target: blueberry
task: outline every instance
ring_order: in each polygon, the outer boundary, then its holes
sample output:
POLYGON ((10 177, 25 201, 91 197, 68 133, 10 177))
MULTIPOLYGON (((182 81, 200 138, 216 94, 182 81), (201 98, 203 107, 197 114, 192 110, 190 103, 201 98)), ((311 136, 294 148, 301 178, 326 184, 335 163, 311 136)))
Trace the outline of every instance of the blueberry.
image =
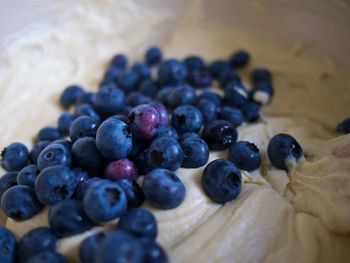
POLYGON ((337 125, 336 130, 337 132, 341 133, 346 134, 350 133, 350 117, 345 119, 342 122, 337 125))
POLYGON ((160 48, 156 46, 155 46, 148 49, 147 50, 145 54, 145 60, 147 64, 151 66, 160 63, 162 59, 162 52, 160 48))
POLYGON ((125 193, 127 200, 127 204, 129 209, 131 208, 135 208, 141 206, 145 199, 142 189, 138 184, 136 181, 132 181, 127 179, 121 179, 123 180, 118 180, 118 185, 122 188, 125 193))
POLYGON ((241 191, 241 185, 242 179, 240 171, 232 162, 226 160, 220 159, 216 159, 208 164, 204 170, 201 181, 202 186, 207 195, 215 202, 223 204, 229 201, 231 201, 237 198, 241 191))
POLYGON ((158 244, 154 241, 147 238, 140 238, 141 241, 145 250, 144 263, 168 263, 169 261, 167 256, 163 248, 158 244))
POLYGON ((19 240, 17 253, 19 258, 19 262, 26 262, 30 258, 44 251, 55 251, 57 243, 58 243, 58 239, 54 233, 50 229, 46 227, 41 227, 30 230, 19 240))
POLYGON ((214 78, 219 79, 222 73, 231 70, 231 66, 229 62, 222 60, 217 60, 213 62, 212 62, 209 67, 210 72, 214 78))
POLYGON ((79 252, 79 258, 81 263, 95 263, 95 258, 96 252, 99 246, 103 241, 105 238, 106 234, 102 232, 99 232, 84 239, 80 245, 79 252))
POLYGON ((75 198, 79 200, 83 200, 84 196, 86 192, 89 188, 90 187, 94 184, 99 183, 102 179, 97 177, 93 177, 91 178, 90 178, 85 181, 79 183, 76 190, 75 194, 75 198))
POLYGON ((137 72, 133 71, 129 71, 124 73, 119 77, 118 82, 118 84, 122 90, 126 93, 130 92, 131 91, 136 90, 139 82, 139 76, 137 72))
POLYGON ((61 255, 53 251, 43 251, 45 252, 41 252, 32 257, 28 260, 27 259, 26 263, 48 263, 46 262, 55 263, 68 263, 68 261, 61 255))
POLYGON ((192 132, 189 132, 182 134, 180 138, 179 137, 179 142, 181 143, 187 139, 190 138, 199 138, 199 134, 197 133, 192 132))
POLYGON ((160 167, 161 168, 165 168, 174 171, 178 169, 181 165, 183 160, 183 155, 181 147, 179 143, 174 139, 167 137, 161 137, 154 140, 151 144, 148 150, 148 163, 154 168, 160 167))
POLYGON ((116 181, 121 179, 125 179, 134 180, 138 177, 138 173, 137 168, 133 162, 127 159, 120 159, 120 160, 109 163, 106 167, 104 173, 104 177, 109 180, 116 181))
POLYGON ((221 108, 220 108, 218 112, 218 119, 224 120, 228 121, 236 127, 240 126, 242 124, 244 120, 243 115, 240 109, 225 106, 221 108))
POLYGON ((70 137, 73 142, 83 137, 95 137, 97 129, 98 129, 99 122, 95 119, 91 117, 87 116, 81 116, 77 118, 73 121, 73 122, 70 129, 70 137))
POLYGON ((159 89, 159 87, 157 83, 155 81, 151 80, 147 80, 143 82, 142 83, 139 88, 139 91, 143 94, 147 96, 152 98, 155 97, 159 89))
POLYGON ((6 190, 16 185, 17 185, 17 180, 18 172, 16 171, 12 171, 14 172, 9 172, 5 174, 0 177, 0 199, 6 190))
POLYGON ((96 145, 95 139, 90 137, 85 137, 77 140, 73 145, 72 150, 73 160, 74 164, 90 172, 94 172, 99 171, 104 167, 105 163, 105 159, 101 154, 96 145))
POLYGON ((153 165, 149 163, 149 153, 148 149, 145 149, 133 160, 138 168, 139 172, 139 174, 145 174, 152 170, 153 169, 153 165))
POLYGON ((248 171, 250 172, 255 170, 259 168, 261 163, 261 156, 259 150, 255 144, 247 141, 238 141, 240 142, 236 142, 233 146, 231 146, 228 152, 228 159, 236 165, 239 169, 248 171))
POLYGON ((12 263, 16 262, 16 246, 17 246, 15 237, 11 231, 4 227, 0 227, 0 262, 3 263, 12 263))
POLYGON ((238 84, 238 83, 233 82, 229 84, 228 84, 225 90, 225 95, 224 99, 226 103, 230 106, 241 108, 242 107, 247 103, 248 97, 248 93, 246 89, 242 84, 238 84))
POLYGON ((127 206, 127 199, 125 194, 121 187, 117 183, 110 181, 101 181, 89 187, 83 198, 83 204, 85 211, 89 218, 96 222, 106 222, 117 218, 124 214, 126 210, 127 206))
POLYGON ((188 72, 199 71, 201 71, 205 69, 205 63, 203 59, 198 56, 190 56, 186 58, 185 58, 183 63, 186 67, 188 72))
POLYGON ((44 150, 50 143, 50 141, 39 141, 39 142, 35 144, 31 150, 29 156, 30 154, 30 161, 34 164, 38 163, 37 162, 37 159, 42 150, 44 150))
POLYGON ((119 120, 115 119, 108 119, 101 124, 97 131, 96 136, 96 145, 102 155, 111 160, 116 160, 126 158, 132 147, 132 137, 129 126, 123 122, 119 120))
POLYGON ((206 91, 202 93, 198 96, 197 101, 198 101, 202 99, 207 99, 216 104, 216 106, 220 106, 222 103, 222 99, 220 95, 216 93, 210 91, 206 91))
POLYGON ((194 103, 196 99, 196 94, 194 89, 190 86, 186 84, 184 84, 178 86, 174 88, 167 98, 167 105, 172 108, 175 108, 182 105, 189 105, 194 103))
POLYGON ((73 173, 74 173, 76 178, 77 184, 79 184, 88 180, 89 178, 90 180, 90 174, 85 170, 81 168, 77 167, 76 167, 72 169, 73 173))
POLYGON ((135 92, 130 92, 127 97, 126 100, 127 105, 133 107, 137 106, 141 104, 146 104, 151 102, 152 101, 151 98, 139 92, 135 92))
POLYGON ((29 157, 29 152, 27 148, 24 144, 17 142, 15 142, 9 145, 10 146, 5 147, 1 153, 1 163, 3 168, 7 171, 13 171, 22 169, 27 164, 29 157))
POLYGON ((115 82, 117 81, 119 77, 124 71, 125 70, 118 67, 112 66, 108 68, 104 74, 103 79, 103 81, 108 82, 108 81, 115 82))
POLYGON ((142 186, 146 199, 154 206, 161 209, 172 209, 178 206, 182 203, 184 199, 186 194, 186 190, 184 184, 176 174, 169 170, 160 168, 157 168, 146 174, 144 178, 142 186))
POLYGON ((56 165, 60 165, 68 167, 71 167, 72 161, 72 155, 71 151, 61 144, 51 144, 45 148, 40 154, 37 160, 37 165, 39 170, 41 171, 46 168, 52 166, 56 165))
POLYGON ((269 70, 262 68, 256 68, 258 69, 254 69, 251 74, 251 80, 254 86, 255 85, 259 83, 262 82, 272 83, 272 76, 269 70))
POLYGON ((217 119, 217 109, 218 111, 217 105, 213 102, 207 99, 204 98, 197 101, 196 106, 200 111, 202 114, 204 123, 213 121, 217 119))
POLYGON ((37 139, 39 141, 53 141, 62 138, 62 135, 58 129, 58 128, 48 126, 43 128, 38 132, 37 139))
POLYGON ((160 120, 159 124, 162 125, 164 125, 169 123, 169 115, 167 110, 163 104, 159 102, 153 102, 149 104, 156 109, 159 114, 160 120))
POLYGON ((242 111, 244 119, 247 122, 253 122, 257 121, 260 117, 260 105, 254 102, 248 102, 243 106, 242 111))
POLYGON ((37 198, 35 192, 33 188, 25 185, 17 185, 12 187, 5 191, 1 198, 1 206, 3 211, 5 215, 15 220, 20 221, 28 219, 39 213, 43 207, 37 198))
POLYGON ((96 94, 93 92, 85 92, 83 93, 77 98, 76 105, 86 104, 93 105, 95 100, 96 94))
POLYGON ((137 137, 142 140, 148 140, 153 138, 157 134, 160 123, 160 117, 158 111, 151 105, 144 104, 136 107, 132 110, 128 117, 131 130, 133 135, 137 137))
POLYGON ((241 80, 239 76, 233 71, 229 70, 231 71, 226 71, 221 73, 219 80, 220 87, 223 89, 225 89, 226 88, 228 84, 232 83, 241 84, 241 80))
POLYGON ((158 79, 162 85, 175 85, 180 84, 184 82, 187 76, 187 70, 183 63, 182 63, 175 59, 168 59, 161 63, 158 70, 158 79))
POLYGON ((300 160, 303 158, 303 151, 299 143, 291 136, 287 134, 278 134, 273 136, 270 141, 268 145, 267 153, 270 160, 273 165, 278 168, 287 171, 300 160))
POLYGON ((75 104, 79 96, 84 93, 84 91, 82 87, 77 85, 72 85, 68 87, 64 89, 65 90, 61 93, 60 100, 60 104, 65 108, 67 108, 72 105, 75 104))
POLYGON ((150 69, 147 64, 143 63, 136 63, 131 67, 131 71, 133 71, 137 73, 139 77, 138 79, 138 83, 141 83, 143 81, 151 78, 151 73, 150 69))
POLYGON ((50 143, 50 145, 54 144, 58 144, 63 146, 69 151, 71 151, 73 143, 69 140, 65 139, 58 139, 60 140, 56 140, 50 143))
POLYGON ((271 100, 274 94, 274 90, 273 89, 272 84, 265 82, 260 82, 254 86, 254 88, 251 92, 251 96, 254 101, 263 105, 268 104, 271 100))
POLYGON ((128 62, 128 60, 126 56, 122 54, 118 54, 114 56, 111 61, 111 66, 116 67, 122 69, 126 69, 128 62))
POLYGON ((74 193, 78 183, 76 178, 74 172, 66 167, 60 165, 56 165, 47 168, 40 172, 36 180, 35 185, 35 191, 37 196, 41 203, 48 205, 53 205, 58 203, 64 200, 72 197, 74 193))
POLYGON ((172 139, 177 139, 178 137, 178 135, 176 129, 169 125, 160 125, 157 133, 156 138, 165 137, 174 138, 172 139))
POLYGON ((205 141, 201 139, 198 137, 191 137, 193 138, 188 138, 181 142, 181 146, 183 151, 183 160, 182 167, 189 168, 196 168, 200 167, 204 165, 208 162, 209 156, 209 148, 205 141))
POLYGON ((85 213, 83 208, 83 204, 80 200, 69 199, 61 202, 51 207, 49 211, 48 218, 49 225, 52 231, 59 237, 65 237, 72 236, 77 234, 82 233, 90 229, 95 225, 88 217, 85 213))
POLYGON ((120 229, 132 234, 138 238, 145 237, 155 240, 157 236, 158 230, 156 219, 152 213, 145 209, 141 208, 133 208, 128 211, 125 215, 121 216, 117 226, 119 230, 120 229))
POLYGON ((97 250, 96 255, 96 263, 143 263, 144 253, 145 253, 142 245, 139 240, 126 232, 122 231, 116 231, 106 236, 106 237, 101 244, 97 250))
POLYGON ((193 106, 189 105, 183 105, 175 109, 172 118, 172 124, 175 128, 180 134, 187 132, 197 132, 201 129, 203 122, 203 118, 202 114, 198 109, 193 106))
POLYGON ((212 77, 209 72, 205 71, 194 71, 189 73, 188 80, 190 84, 197 88, 201 88, 210 87, 212 84, 212 77))
POLYGON ((165 105, 167 105, 167 99, 169 94, 173 91, 174 87, 168 86, 166 86, 164 87, 157 92, 156 99, 165 105))
POLYGON ((140 155, 142 151, 143 151, 147 148, 148 144, 146 144, 137 138, 135 137, 133 137, 132 144, 132 148, 128 155, 128 158, 134 159, 140 155))
POLYGON ((100 116, 96 111, 93 106, 93 105, 85 103, 78 105, 75 109, 75 117, 86 116, 93 118, 98 122, 102 121, 100 116))
POLYGON ((57 122, 58 128, 61 134, 65 136, 68 136, 69 134, 69 130, 72 123, 74 119, 73 115, 72 114, 68 112, 65 112, 61 114, 57 122))
POLYGON ((230 63, 233 68, 238 69, 242 68, 248 65, 250 61, 250 55, 247 51, 241 50, 236 52, 231 56, 230 61, 230 63))
POLYGON ((107 86, 102 86, 96 94, 96 96, 94 106, 96 109, 101 115, 108 116, 121 112, 125 104, 125 96, 123 91, 116 87, 112 85, 105 85, 107 86))
POLYGON ((17 183, 20 185, 25 185, 33 187, 35 186, 35 181, 39 172, 39 170, 36 165, 29 165, 20 170, 20 171, 17 176, 17 183))
POLYGON ((236 128, 229 122, 222 120, 217 120, 210 123, 205 124, 205 125, 202 132, 202 137, 206 142, 211 150, 225 150, 229 148, 230 146, 236 142, 238 134, 236 128))

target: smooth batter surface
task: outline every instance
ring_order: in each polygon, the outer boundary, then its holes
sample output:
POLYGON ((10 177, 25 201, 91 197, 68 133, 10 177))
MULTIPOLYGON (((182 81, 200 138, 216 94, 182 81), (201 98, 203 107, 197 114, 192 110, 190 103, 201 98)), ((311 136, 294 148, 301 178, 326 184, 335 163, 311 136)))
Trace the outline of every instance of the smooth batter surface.
MULTIPOLYGON (((218 58, 226 58, 232 51, 244 47, 253 55, 252 65, 241 73, 244 78, 252 67, 265 66, 273 71, 275 95, 271 104, 263 109, 263 116, 259 122, 239 127, 239 139, 252 141, 257 144, 263 156, 263 163, 260 170, 250 173, 244 172, 244 184, 239 198, 223 206, 213 203, 203 192, 199 183, 203 167, 198 169, 179 169, 177 173, 186 185, 187 195, 183 204, 176 209, 165 211, 153 209, 146 203, 144 207, 150 208, 157 218, 159 226, 159 242, 166 248, 172 262, 346 262, 350 255, 350 135, 339 136, 333 132, 337 123, 350 114, 350 76, 330 60, 321 56, 316 59, 309 59, 303 56, 303 45, 298 43, 287 48, 271 42, 261 42, 258 36, 248 33, 239 26, 210 23, 204 19, 200 4, 187 6, 181 19, 172 13, 170 9, 158 10, 142 8, 129 2, 121 2, 114 10, 109 5, 91 4, 84 6, 77 5, 64 16, 58 26, 28 32, 13 40, 6 50, 0 73, 1 135, 0 142, 1 148, 16 139, 28 144, 38 129, 45 125, 54 125, 61 110, 57 105, 58 96, 65 86, 72 83, 80 83, 90 90, 95 90, 108 60, 114 54, 121 51, 131 55, 131 59, 140 59, 145 49, 155 43, 163 46, 167 57, 171 56, 181 58, 190 54, 200 54, 208 61, 218 58), (297 165, 289 174, 271 167, 266 155, 266 148, 270 138, 280 132, 289 133, 298 140, 305 153, 305 161, 297 165)), ((58 250, 69 258, 72 262, 76 262, 78 244, 84 237, 101 229, 108 231, 114 227, 110 226, 98 227, 81 235, 61 240, 58 250)), ((20 237, 30 229, 47 224, 47 209, 29 221, 17 222, 7 218, 6 225, 20 237)), ((211 160, 220 157, 226 158, 226 152, 212 152, 211 160)))

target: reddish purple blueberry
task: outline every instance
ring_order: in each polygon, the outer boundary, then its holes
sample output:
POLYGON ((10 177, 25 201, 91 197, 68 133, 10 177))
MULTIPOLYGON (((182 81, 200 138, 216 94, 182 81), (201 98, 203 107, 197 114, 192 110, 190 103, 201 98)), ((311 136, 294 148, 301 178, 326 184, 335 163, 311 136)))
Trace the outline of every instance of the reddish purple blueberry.
POLYGON ((160 117, 160 125, 168 124, 169 122, 169 115, 167 110, 163 104, 159 102, 154 102, 149 105, 153 106, 158 112, 160 117))
POLYGON ((120 159, 122 160, 114 161, 107 165, 104 172, 104 177, 111 180, 116 181, 121 179, 125 179, 134 180, 137 178, 138 174, 136 165, 131 161, 127 159, 120 159))

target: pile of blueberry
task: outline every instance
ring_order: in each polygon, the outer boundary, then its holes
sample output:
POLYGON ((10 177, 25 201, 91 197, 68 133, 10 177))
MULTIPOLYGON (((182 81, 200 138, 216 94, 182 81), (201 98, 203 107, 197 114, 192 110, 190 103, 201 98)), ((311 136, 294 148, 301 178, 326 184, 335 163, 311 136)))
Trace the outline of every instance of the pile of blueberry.
MULTIPOLYGON (((72 236, 88 230, 97 225, 119 218, 115 231, 108 234, 101 232, 86 238, 80 246, 80 259, 82 263, 93 262, 103 263, 116 262, 168 262, 165 252, 156 241, 157 225, 154 216, 147 210, 139 208, 145 199, 155 207, 161 209, 171 209, 180 205, 186 196, 186 187, 175 172, 180 168, 197 168, 207 164, 210 150, 219 151, 228 150, 228 160, 218 159, 208 164, 203 171, 202 186, 206 194, 216 203, 225 203, 235 199, 240 194, 242 181, 240 170, 254 171, 260 167, 261 157, 259 150, 253 143, 245 141, 237 142, 237 127, 244 122, 250 123, 259 120, 261 106, 270 102, 274 93, 271 73, 266 69, 254 69, 251 74, 251 89, 247 89, 237 72, 249 63, 250 55, 244 51, 235 52, 229 60, 217 60, 208 65, 199 56, 190 56, 181 61, 174 59, 163 60, 161 49, 152 46, 145 54, 145 61, 128 67, 128 58, 118 53, 110 63, 96 93, 86 91, 78 85, 68 86, 61 95, 60 104, 66 111, 58 118, 57 127, 44 127, 38 133, 34 147, 29 151, 24 144, 16 142, 3 149, 1 165, 8 173, 0 178, 1 208, 7 216, 17 221, 27 220, 39 213, 45 206, 49 206, 49 228, 40 227, 32 230, 23 236, 17 244, 13 234, 5 228, 0 228, 0 262, 26 262, 30 263, 53 262, 66 262, 65 258, 54 251, 59 238, 72 236), (137 179, 141 175, 145 175, 141 185, 137 179), (223 94, 210 89, 214 85, 223 94)), ((287 134, 280 134, 273 137, 268 147, 268 155, 273 165, 280 169, 289 170, 289 164, 302 159, 303 152, 297 141, 287 134)))

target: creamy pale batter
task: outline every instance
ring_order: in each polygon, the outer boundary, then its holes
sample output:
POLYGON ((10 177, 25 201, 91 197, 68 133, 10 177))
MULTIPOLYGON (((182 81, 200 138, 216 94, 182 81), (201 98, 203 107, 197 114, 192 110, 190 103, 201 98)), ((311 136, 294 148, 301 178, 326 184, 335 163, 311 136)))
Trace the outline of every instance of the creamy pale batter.
MULTIPOLYGON (((157 218, 159 226, 159 241, 166 249, 172 262, 347 262, 350 256, 350 135, 337 136, 334 132, 336 124, 350 114, 350 78, 347 72, 325 57, 309 58, 303 56, 303 45, 299 43, 286 48, 272 42, 261 42, 258 36, 247 32, 239 26, 217 24, 204 20, 201 5, 195 4, 185 9, 184 15, 179 18, 168 9, 148 9, 126 1, 115 4, 116 9, 107 4, 90 3, 83 6, 78 4, 63 16, 58 25, 28 31, 13 39, 4 51, 4 58, 0 72, 0 118, 3 123, 0 127, 0 147, 16 140, 29 144, 31 139, 43 125, 54 124, 61 110, 56 103, 61 90, 68 84, 79 83, 91 90, 95 90, 107 61, 115 52, 126 52, 135 60, 140 59, 145 49, 155 43, 164 47, 166 56, 183 57, 190 54, 199 54, 209 61, 218 58, 225 58, 233 51, 242 47, 251 52, 253 59, 250 69, 256 66, 266 66, 273 72, 275 93, 272 103, 263 109, 261 120, 254 124, 244 125, 239 128, 239 139, 252 141, 258 146, 263 156, 263 162, 260 169, 251 173, 243 171, 244 181, 241 194, 236 200, 222 206, 214 203, 204 194, 199 182, 204 167, 197 169, 180 169, 176 172, 183 180, 187 189, 186 200, 176 209, 163 211, 152 208, 147 203, 143 206, 151 209, 157 218), (288 133, 296 138, 304 150, 305 159, 288 173, 272 167, 266 155, 266 148, 270 138, 280 132, 288 133)), ((100 226, 83 234, 61 240, 58 249, 73 262, 78 262, 77 254, 79 242, 87 236, 102 229, 109 231, 114 225, 100 226)), ((20 237, 30 229, 47 224, 47 209, 30 220, 18 223, 3 217, 4 224, 20 237)), ((226 158, 226 152, 211 152, 210 161, 219 157, 226 158)), ((249 69, 239 72, 246 77, 249 69)))

